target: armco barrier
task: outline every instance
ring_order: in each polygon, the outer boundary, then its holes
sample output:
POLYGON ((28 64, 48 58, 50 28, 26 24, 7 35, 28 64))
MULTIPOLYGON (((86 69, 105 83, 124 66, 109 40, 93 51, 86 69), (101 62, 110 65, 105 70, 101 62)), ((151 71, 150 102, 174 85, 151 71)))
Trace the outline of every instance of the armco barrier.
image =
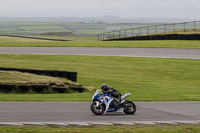
POLYGON ((0 67, 0 70, 9 71, 16 71, 30 73, 39 75, 43 75, 57 77, 65 78, 75 82, 77 82, 77 72, 62 71, 52 70, 43 70, 29 69, 13 68, 0 67))
POLYGON ((123 40, 200 40, 200 34, 164 34, 162 35, 151 35, 141 36, 137 36, 122 38, 117 38, 106 40, 103 41, 108 41, 123 40))
MULTIPOLYGON (((158 24, 132 28, 128 29, 117 30, 105 32, 100 34, 98 34, 98 40, 100 41, 125 40, 145 40, 145 38, 143 36, 152 36, 154 33, 154 35, 170 33, 175 34, 181 33, 185 34, 198 33, 198 32, 200 29, 200 21, 192 21, 192 22, 174 23, 170 23, 158 25, 158 24), (138 36, 142 36, 143 37, 136 37, 138 36)), ((170 39, 172 40, 175 39, 175 40, 178 38, 174 37, 177 35, 172 35, 170 39)), ((153 38, 152 40, 161 40, 163 39, 157 36, 159 38, 157 39, 153 38)), ((196 40, 192 38, 194 37, 191 38, 187 40, 196 40)), ((200 39, 196 39, 199 40, 200 40, 200 39)))

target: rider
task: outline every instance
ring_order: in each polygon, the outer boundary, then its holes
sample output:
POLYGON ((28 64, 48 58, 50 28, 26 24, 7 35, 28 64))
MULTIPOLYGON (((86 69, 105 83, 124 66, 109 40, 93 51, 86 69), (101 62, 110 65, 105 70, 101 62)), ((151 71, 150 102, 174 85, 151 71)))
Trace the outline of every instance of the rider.
POLYGON ((122 97, 120 96, 122 96, 121 93, 112 87, 107 86, 109 85, 104 84, 100 86, 102 87, 101 88, 103 92, 103 94, 111 93, 111 97, 112 96, 118 99, 119 98, 120 99, 120 103, 123 103, 124 101, 122 97))

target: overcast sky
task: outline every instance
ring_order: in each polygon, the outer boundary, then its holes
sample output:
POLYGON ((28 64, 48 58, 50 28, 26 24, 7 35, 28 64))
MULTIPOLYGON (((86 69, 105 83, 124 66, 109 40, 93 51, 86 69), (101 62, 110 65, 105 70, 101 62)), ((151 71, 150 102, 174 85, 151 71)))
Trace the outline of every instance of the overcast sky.
POLYGON ((61 16, 70 17, 101 17, 107 15, 112 16, 116 16, 124 18, 193 18, 200 19, 200 0, 0 0, 0 16, 21 17, 57 17, 61 16))

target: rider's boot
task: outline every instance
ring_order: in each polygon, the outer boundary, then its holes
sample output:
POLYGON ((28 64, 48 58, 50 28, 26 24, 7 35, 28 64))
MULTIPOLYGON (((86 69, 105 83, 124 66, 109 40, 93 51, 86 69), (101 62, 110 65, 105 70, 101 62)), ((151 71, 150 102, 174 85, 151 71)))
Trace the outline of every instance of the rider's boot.
POLYGON ((120 98, 120 103, 118 104, 122 104, 126 101, 121 97, 120 98))
POLYGON ((118 104, 116 108, 118 109, 124 106, 123 105, 123 104, 125 101, 121 96, 118 104))

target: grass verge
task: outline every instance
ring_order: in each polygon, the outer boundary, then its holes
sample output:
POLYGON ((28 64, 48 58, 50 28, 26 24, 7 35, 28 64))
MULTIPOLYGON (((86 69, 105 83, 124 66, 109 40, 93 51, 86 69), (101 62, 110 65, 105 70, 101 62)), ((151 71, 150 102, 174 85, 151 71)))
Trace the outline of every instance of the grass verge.
POLYGON ((162 125, 150 126, 146 126, 142 125, 144 126, 82 126, 74 127, 76 126, 62 127, 55 126, 43 127, 35 127, 37 126, 31 127, 0 127, 0 132, 13 133, 56 133, 101 133, 102 131, 108 133, 133 133, 131 132, 138 133, 199 133, 200 131, 200 126, 198 125, 175 125, 177 126, 171 125, 162 125))
MULTIPOLYGON (((52 41, 38 40, 28 39, 9 37, 0 37, 0 47, 107 47, 130 48, 178 48, 195 49, 199 49, 200 47, 200 41, 198 41, 192 40, 194 41, 188 40, 158 40, 140 41, 96 41, 88 39, 81 38, 79 39, 83 41, 67 41, 63 42, 59 41, 52 41)), ((64 38, 67 39, 73 39, 72 37, 70 38, 64 38)))
MULTIPOLYGON (((34 55, 12 54, 0 54, 0 67, 12 67, 23 68, 38 69, 61 70, 74 71, 78 72, 78 83, 87 86, 93 86, 99 88, 101 84, 105 83, 115 88, 123 93, 131 92, 133 96, 130 96, 129 100, 142 101, 200 101, 200 60, 186 59, 176 59, 158 58, 124 57, 111 57, 89 56, 55 55, 34 55)), ((60 101, 90 101, 93 94, 92 92, 69 94, 62 94, 54 95, 48 94, 44 96, 34 95, 19 95, 1 94, 0 101, 60 101)))

